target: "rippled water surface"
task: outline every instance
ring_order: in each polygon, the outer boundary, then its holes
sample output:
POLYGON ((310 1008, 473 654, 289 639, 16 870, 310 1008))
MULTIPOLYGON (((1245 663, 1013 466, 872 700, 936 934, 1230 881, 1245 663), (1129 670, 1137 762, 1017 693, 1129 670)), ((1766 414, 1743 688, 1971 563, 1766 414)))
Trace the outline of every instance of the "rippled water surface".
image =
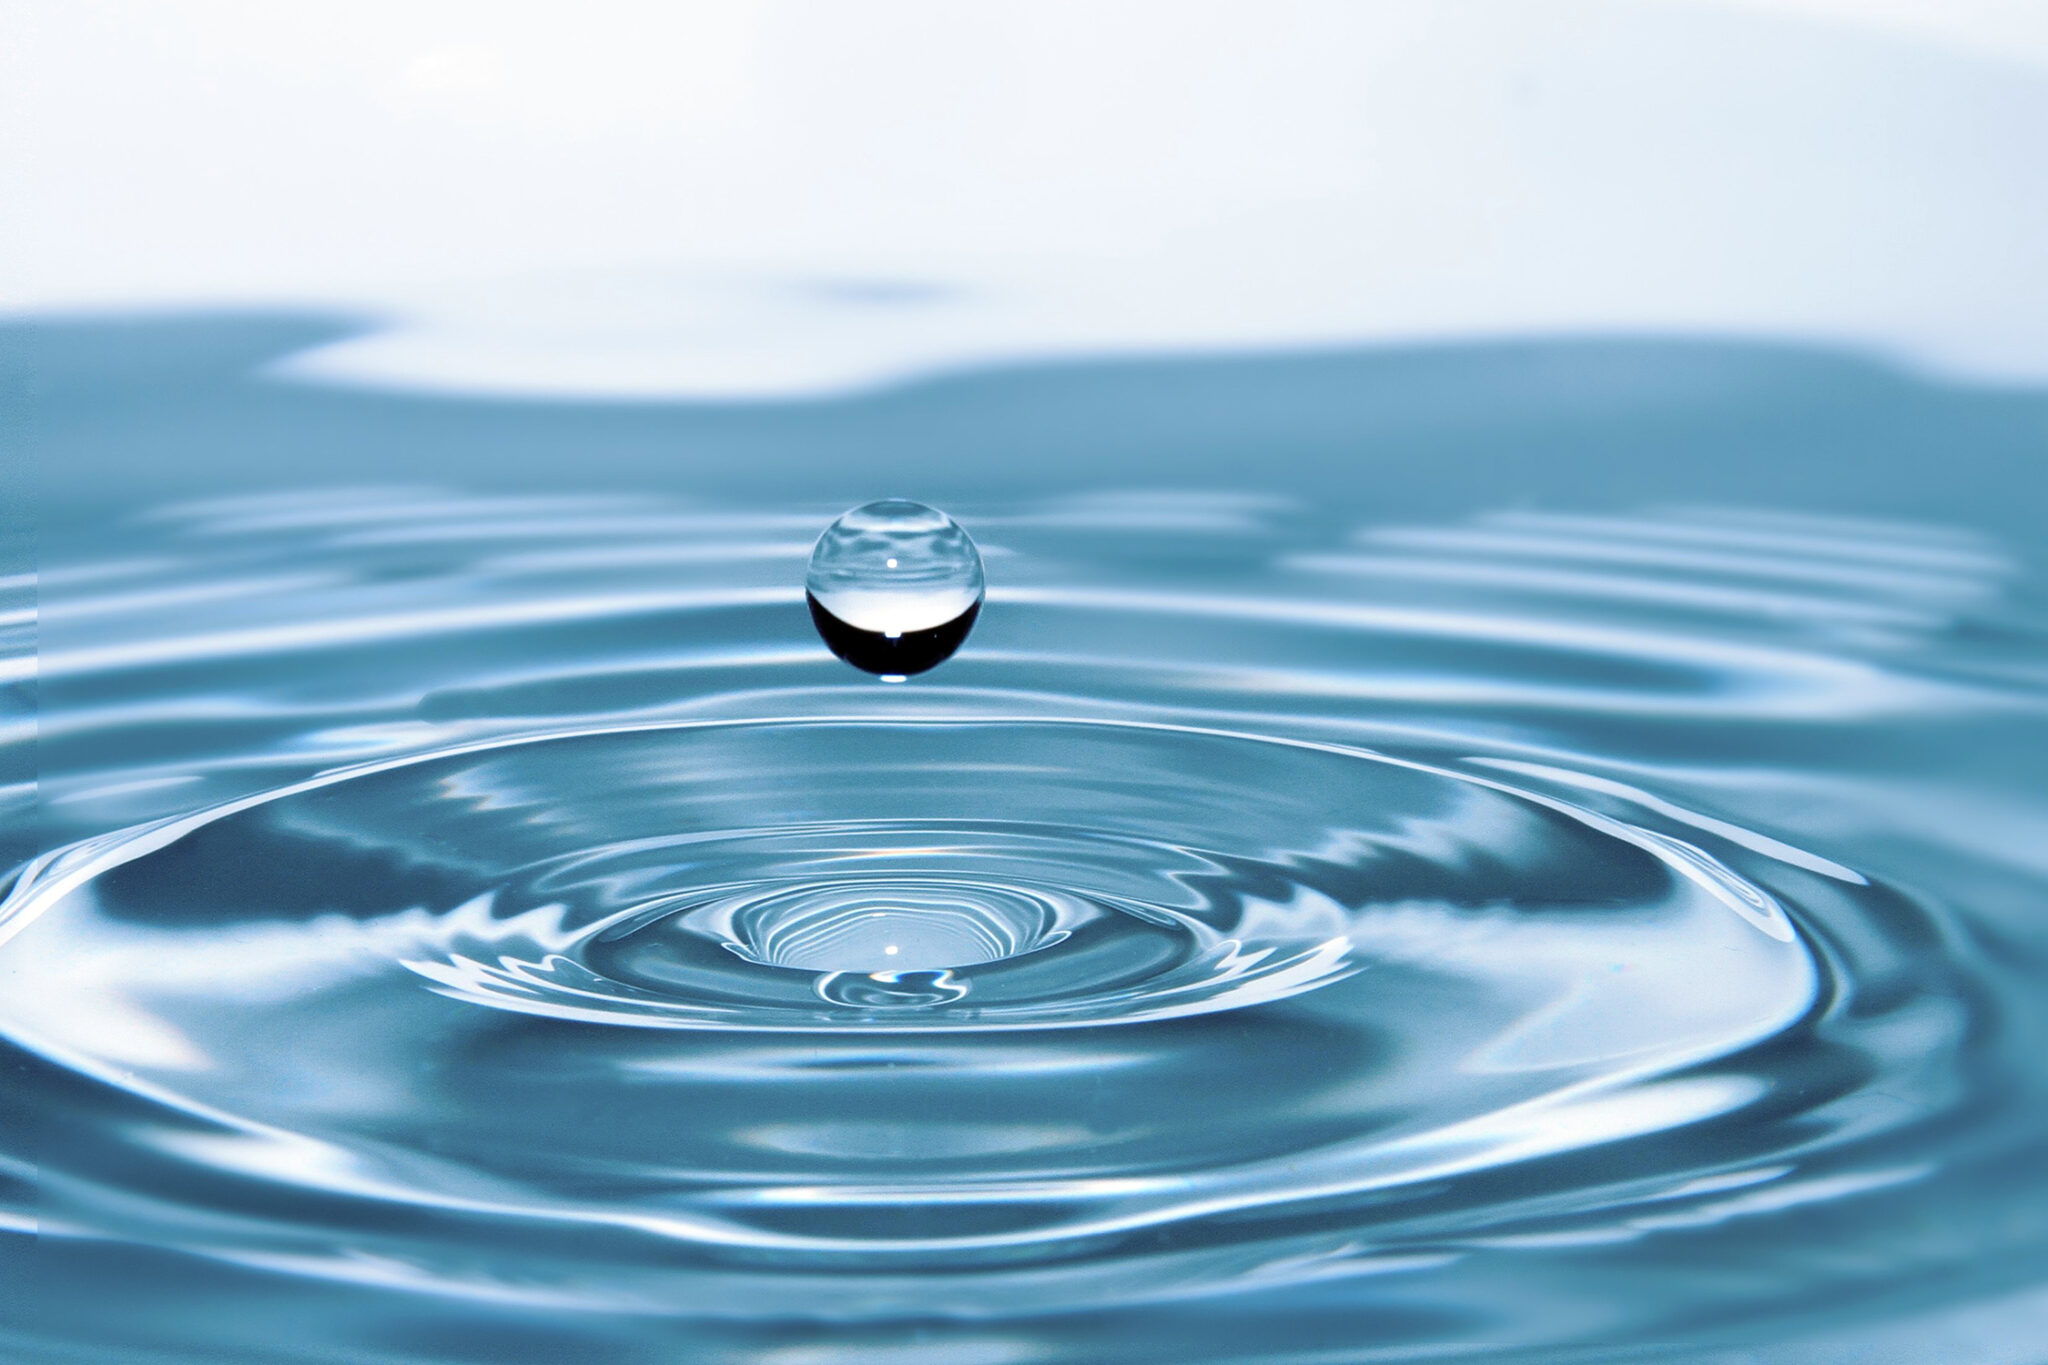
POLYGON ((934 673, 890 686, 834 660, 809 626, 803 570, 840 501, 728 487, 528 494, 391 484, 148 499, 53 538, 39 574, 17 577, 15 677, 44 696, 36 743, 41 846, 0 907, 6 1220, 39 1241, 3 1328, 18 1359, 941 1361, 1588 1359, 2035 1360, 2048 1255, 2042 645, 2023 548, 1973 526, 1722 502, 1387 515, 1213 481, 1198 490, 966 492, 946 505, 982 546, 989 595, 973 639, 934 673))

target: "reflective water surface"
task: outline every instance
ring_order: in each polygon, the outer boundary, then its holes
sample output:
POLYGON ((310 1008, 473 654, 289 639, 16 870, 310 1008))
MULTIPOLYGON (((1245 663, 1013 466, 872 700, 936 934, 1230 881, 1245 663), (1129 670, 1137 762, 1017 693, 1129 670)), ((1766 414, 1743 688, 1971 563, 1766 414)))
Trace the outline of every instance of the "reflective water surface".
MULTIPOLYGON (((2033 1360, 2048 1253, 2042 939, 2044 664, 2034 578, 1998 511, 1963 520, 1793 510, 1782 500, 1553 505, 1483 495, 1456 509, 1334 501, 1286 470, 1249 486, 951 487, 946 505, 982 546, 988 594, 976 635, 942 668, 895 686, 847 670, 810 629, 804 568, 841 492, 614 485, 543 493, 383 482, 132 497, 54 520, 39 573, 17 577, 16 685, 39 687, 40 844, 0 907, 5 1092, 0 1187, 21 1273, 1 1331, 20 1360, 1224 1361, 1742 1359, 2033 1360)), ((880 493, 905 487, 886 459, 860 472, 880 493)))

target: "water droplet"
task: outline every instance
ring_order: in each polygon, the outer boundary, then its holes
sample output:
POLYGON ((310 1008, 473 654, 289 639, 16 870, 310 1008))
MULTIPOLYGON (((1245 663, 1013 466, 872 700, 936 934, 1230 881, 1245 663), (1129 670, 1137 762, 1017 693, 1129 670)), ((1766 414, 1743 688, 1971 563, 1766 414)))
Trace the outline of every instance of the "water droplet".
POLYGON ((891 499, 868 503, 844 513, 820 536, 810 561, 806 585, 809 608, 818 633, 835 655, 854 666, 893 681, 925 671, 950 658, 971 632, 983 601, 984 577, 980 555, 968 534, 944 512, 914 501, 891 499))

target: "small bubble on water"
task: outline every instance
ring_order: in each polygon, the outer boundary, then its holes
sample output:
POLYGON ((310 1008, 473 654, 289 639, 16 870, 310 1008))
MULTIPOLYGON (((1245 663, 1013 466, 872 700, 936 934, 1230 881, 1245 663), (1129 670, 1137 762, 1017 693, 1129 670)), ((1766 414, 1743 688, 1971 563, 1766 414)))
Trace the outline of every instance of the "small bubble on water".
POLYGON ((868 503, 844 513, 824 531, 811 556, 806 583, 808 608, 820 636, 838 658, 888 681, 899 681, 938 665, 955 653, 972 629, 984 598, 982 558, 968 534, 946 513, 914 501, 890 499, 868 503))

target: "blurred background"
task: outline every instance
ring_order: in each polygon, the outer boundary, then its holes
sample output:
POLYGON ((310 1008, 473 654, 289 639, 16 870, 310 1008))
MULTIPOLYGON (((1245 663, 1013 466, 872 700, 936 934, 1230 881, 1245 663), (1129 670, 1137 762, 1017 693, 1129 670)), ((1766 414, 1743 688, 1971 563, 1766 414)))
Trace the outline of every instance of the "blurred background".
POLYGON ((703 471, 857 497, 876 482, 846 462, 905 460, 903 482, 923 488, 1296 482, 1312 453, 1328 478, 1392 500, 1749 493, 1847 510, 1925 509, 1923 480, 1893 466, 1937 459, 1969 488, 1949 511, 2003 519, 1979 482, 2018 478, 2040 439, 2039 385, 2047 374, 2048 14, 2029 0, 1559 0, 1555 3, 991 3, 600 0, 584 7, 450 3, 9 4, 0 49, 0 292, 16 474, 39 462, 49 527, 91 507, 245 487, 448 477, 466 486, 683 488, 703 471), (1004 395, 999 422, 944 400, 966 375, 1004 395), (600 404, 610 419, 551 440, 548 415, 600 404), (1725 423, 1709 468, 1686 438, 1705 421, 1725 423), (1232 369, 1224 401, 1213 362, 1255 355, 1271 363, 1232 369), (1677 443, 1638 440, 1643 420, 1676 427, 1677 443))
POLYGON ((296 357, 289 370, 307 379, 420 388, 702 398, 845 391, 942 369, 1039 359, 1623 332, 1765 337, 1852 348, 1951 374, 2026 381, 2048 372, 2048 282, 2038 262, 2048 211, 2042 157, 2048 18, 2031 0, 1559 0, 1555 3, 1147 3, 712 0, 555 6, 475 3, 13 3, 5 6, 3 295, 13 313, 211 307, 338 308, 397 327, 296 357))
POLYGON ((2018 478, 2042 431, 2037 395, 2048 365, 2047 13, 2029 0, 1560 0, 1556 3, 988 3, 603 0, 581 8, 453 3, 6 4, 0 49, 0 294, 18 473, 38 460, 52 526, 95 505, 282 484, 450 477, 469 487, 683 486, 704 470, 858 496, 876 481, 845 464, 886 457, 934 496, 967 486, 1222 484, 1303 477, 1273 462, 1338 461, 1320 475, 1397 500, 1749 493, 1847 510, 1925 509, 1924 460, 1971 486, 1948 510, 2002 518, 1980 481, 2018 478), (949 426, 966 375, 1004 395, 1003 418, 949 426), (550 440, 547 414, 599 404, 612 419, 550 440), (1227 381, 1249 389, 1217 400, 1215 361, 1256 356, 1227 381), (1685 436, 1723 422, 1710 468, 1685 436), (146 443, 109 422, 151 404, 146 443), (1646 420, 1676 427, 1676 444, 1637 439, 1646 420), (521 419, 498 431, 491 402, 517 399, 521 419))

